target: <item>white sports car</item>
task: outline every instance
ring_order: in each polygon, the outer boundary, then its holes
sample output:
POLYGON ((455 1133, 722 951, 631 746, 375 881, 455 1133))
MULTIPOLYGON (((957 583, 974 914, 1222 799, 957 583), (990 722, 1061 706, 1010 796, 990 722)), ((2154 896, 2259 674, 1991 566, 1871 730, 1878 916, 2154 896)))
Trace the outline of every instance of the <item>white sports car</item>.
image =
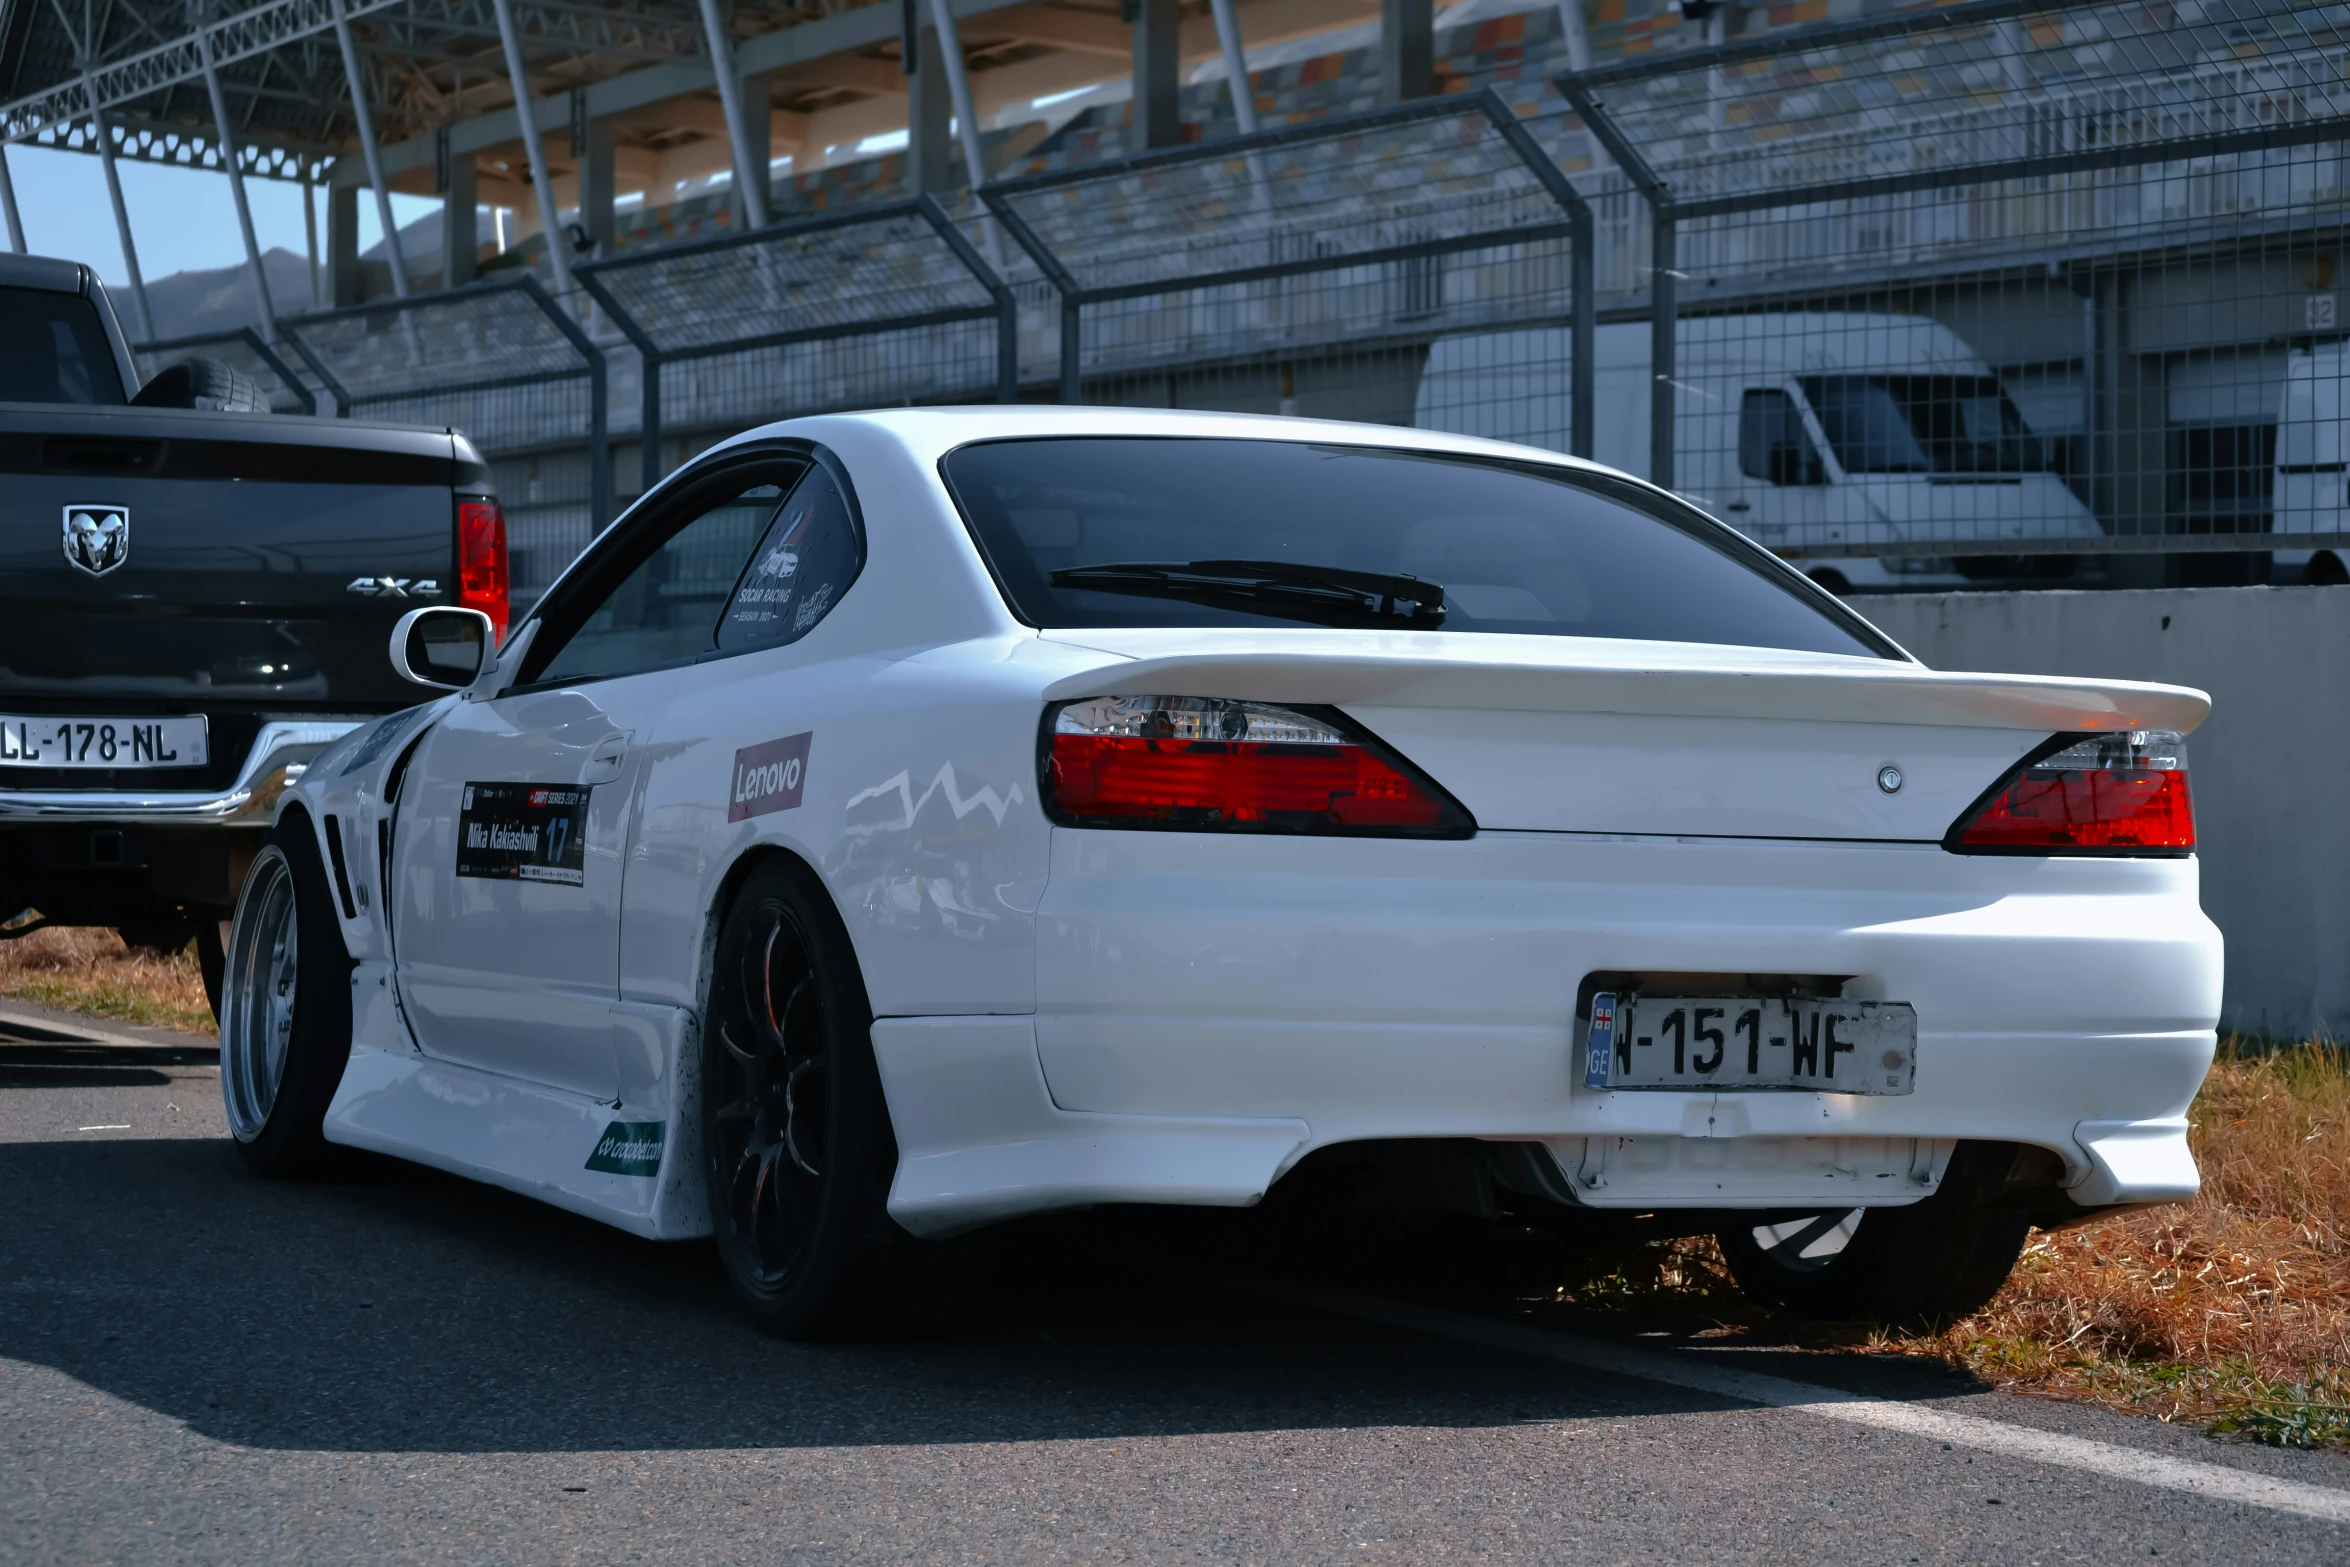
POLYGON ((761 1325, 788 1334, 851 1329, 947 1236, 1011 1216, 1108 1202, 1248 1206, 1320 1151, 1387 1164, 1404 1188, 1461 1209, 1619 1210, 1721 1239, 1745 1289, 1804 1312, 1912 1318, 1970 1310, 2005 1278, 2030 1227, 2196 1190, 2184 1115, 2213 1054, 2222 943, 2200 910, 2183 741, 2209 703, 2173 686, 1932 672, 1772 556, 1650 485, 1553 453, 1396 428, 1156 411, 1003 407, 890 411, 779 422, 701 454, 601 535, 497 649, 477 611, 417 609, 394 636, 394 663, 451 693, 355 732, 307 769, 243 889, 228 957, 221 1076, 235 1138, 262 1171, 301 1171, 334 1143, 382 1151, 503 1186, 653 1238, 715 1237, 734 1287, 761 1325))

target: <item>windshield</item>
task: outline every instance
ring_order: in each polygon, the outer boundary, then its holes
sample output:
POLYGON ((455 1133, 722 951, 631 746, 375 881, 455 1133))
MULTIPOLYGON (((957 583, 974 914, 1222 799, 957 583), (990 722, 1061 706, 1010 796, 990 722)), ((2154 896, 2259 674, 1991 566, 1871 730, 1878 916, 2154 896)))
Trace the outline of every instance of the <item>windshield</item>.
POLYGON ((1442 630, 1669 640, 1887 657, 1862 625, 1747 559, 1743 543, 1696 516, 1678 522, 1605 491, 1606 479, 1435 454, 1269 440, 1069 438, 984 442, 950 452, 941 467, 1017 615, 1040 628, 1328 625, 1326 615, 1272 593, 1245 602, 1216 583, 1151 593, 1148 572, 1089 572, 1080 568, 1199 564, 1225 574, 1279 563, 1299 572, 1409 577, 1441 590, 1442 630))
POLYGON ((2042 470, 2047 466, 2040 442, 2032 436, 1994 378, 1970 376, 1806 376, 1799 382, 1843 468, 1849 473, 2017 473, 2042 470))
POLYGON ((120 405, 125 399, 113 356, 95 306, 79 295, 44 290, 0 287, 0 342, 8 345, 0 354, 0 402, 120 405))

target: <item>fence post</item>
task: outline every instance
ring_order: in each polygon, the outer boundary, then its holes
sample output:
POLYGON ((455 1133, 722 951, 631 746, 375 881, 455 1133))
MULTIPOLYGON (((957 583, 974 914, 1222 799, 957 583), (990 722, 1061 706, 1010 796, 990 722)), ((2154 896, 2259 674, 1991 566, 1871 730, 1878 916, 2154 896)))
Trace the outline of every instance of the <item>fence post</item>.
POLYGON ((1060 358, 1058 399, 1063 405, 1082 403, 1081 352, 1082 311, 1080 290, 1074 278, 1009 203, 995 192, 983 190, 977 194, 1057 290, 1061 304, 1060 358))
POLYGON ((587 263, 575 271, 575 277, 640 354, 641 372, 640 401, 641 448, 640 457, 640 495, 651 493, 662 476, 659 448, 661 424, 660 378, 662 359, 658 347, 602 284, 595 272, 598 263, 587 263))
POLYGON ((335 401, 335 418, 351 418, 351 395, 305 342, 297 329, 299 320, 291 321, 282 320, 277 323, 279 334, 292 348, 335 401))
POLYGON ((1572 225, 1570 299, 1571 320, 1570 411, 1569 453, 1587 459, 1595 455, 1595 317, 1596 313, 1594 216, 1587 201, 1529 133, 1497 90, 1487 87, 1479 97, 1495 128, 1553 200, 1567 212, 1572 225))
MULTIPOLYGON (((250 349, 295 396, 304 414, 316 415, 316 398, 261 336, 250 327, 240 329, 240 334, 250 349)), ((278 333, 283 334, 283 327, 277 327, 278 333)))
POLYGON ((580 327, 527 271, 519 279, 524 292, 581 356, 589 371, 591 401, 589 443, 591 490, 591 519, 597 532, 611 520, 612 480, 608 427, 608 392, 605 358, 580 327))
MULTIPOLYGON (((239 328, 238 334, 253 352, 285 386, 291 390, 300 403, 304 414, 316 414, 316 399, 261 336, 251 327, 239 328)), ((281 326, 276 329, 282 334, 283 330, 281 326)))
POLYGON ((1674 485, 1677 401, 1676 397, 1677 257, 1676 207, 1664 182, 1605 114, 1603 106, 1573 72, 1555 78, 1556 85, 1642 197, 1650 212, 1652 237, 1651 437, 1649 461, 1651 482, 1668 489, 1674 485))
POLYGON ((1018 323, 1016 298, 1009 287, 959 229, 934 196, 926 194, 916 198, 916 208, 995 302, 997 313, 997 403, 1018 402, 1018 323))

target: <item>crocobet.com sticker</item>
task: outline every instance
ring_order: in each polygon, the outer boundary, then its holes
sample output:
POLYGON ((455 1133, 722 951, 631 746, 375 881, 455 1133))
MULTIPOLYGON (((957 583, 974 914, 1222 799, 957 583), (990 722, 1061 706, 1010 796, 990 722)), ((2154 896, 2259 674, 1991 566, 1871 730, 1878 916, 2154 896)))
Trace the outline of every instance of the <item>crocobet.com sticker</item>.
POLYGON ((812 731, 738 750, 734 760, 728 820, 740 821, 756 815, 796 808, 801 804, 812 731))
POLYGON ((456 868, 458 876, 535 881, 584 886, 584 845, 591 788, 527 783, 466 783, 462 795, 456 868))
POLYGON ((627 1176, 653 1177, 659 1174, 665 1129, 660 1122, 638 1123, 616 1121, 609 1124, 599 1139, 585 1166, 586 1170, 627 1176))

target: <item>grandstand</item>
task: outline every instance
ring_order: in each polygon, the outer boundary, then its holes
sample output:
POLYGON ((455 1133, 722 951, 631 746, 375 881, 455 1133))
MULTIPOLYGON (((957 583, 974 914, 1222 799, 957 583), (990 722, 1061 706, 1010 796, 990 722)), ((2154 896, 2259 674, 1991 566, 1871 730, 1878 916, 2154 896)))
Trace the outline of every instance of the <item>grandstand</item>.
MULTIPOLYGON (((1747 4, 1382 0, 904 0, 903 4, 320 0, 213 6, 0 0, 0 134, 18 141, 303 181, 318 196, 317 301, 275 299, 252 258, 266 332, 212 348, 320 409, 461 425, 492 454, 515 520, 524 590, 544 581, 611 510, 701 445, 754 421, 835 406, 1021 395, 1413 420, 1430 342, 1498 330, 1561 346, 1600 323, 1681 316, 1766 311, 1817 325, 1873 311, 1940 321, 1978 352, 2114 543, 2113 580, 2187 580, 2243 568, 2244 535, 2271 527, 2278 411, 2289 356, 2335 337, 2346 104, 2338 8, 2259 0, 1747 4), (357 206, 399 190, 444 202, 434 253, 361 263, 357 206), (481 205, 515 212, 504 247, 478 232, 481 205)), ((1570 363, 1494 378, 1489 396, 1544 403, 1510 427, 1571 444, 1570 363)), ((1657 464, 1697 436, 1662 372, 1657 464)), ((2027 525, 2002 554, 2058 549, 2027 525)))

